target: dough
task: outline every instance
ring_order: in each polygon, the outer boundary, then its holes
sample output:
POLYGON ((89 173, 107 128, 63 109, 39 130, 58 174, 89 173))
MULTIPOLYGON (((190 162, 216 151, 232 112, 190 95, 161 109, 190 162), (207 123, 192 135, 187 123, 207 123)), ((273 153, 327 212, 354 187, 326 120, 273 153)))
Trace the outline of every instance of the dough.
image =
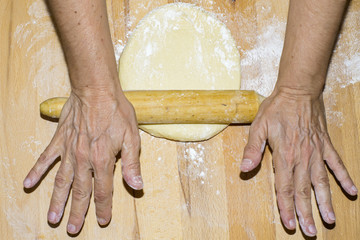
MULTIPOLYGON (((209 13, 194 5, 182 3, 166 4, 150 12, 137 26, 125 47, 120 59, 119 72, 121 85, 124 90, 228 90, 240 89, 240 56, 230 32, 225 25, 209 13)), ((220 124, 165 124, 161 125, 140 125, 141 129, 155 136, 181 141, 199 141, 209 139, 224 129, 228 125, 220 124)))

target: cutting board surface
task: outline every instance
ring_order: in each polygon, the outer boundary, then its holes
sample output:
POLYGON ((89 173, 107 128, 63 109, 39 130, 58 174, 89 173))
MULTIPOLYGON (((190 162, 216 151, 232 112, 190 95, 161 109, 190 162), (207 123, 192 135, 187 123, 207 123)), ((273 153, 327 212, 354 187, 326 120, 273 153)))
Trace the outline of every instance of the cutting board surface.
MULTIPOLYGON (((272 162, 270 152, 266 149, 261 166, 257 171, 241 175, 239 167, 250 126, 231 126, 215 137, 205 142, 193 143, 184 143, 155 138, 141 131, 142 146, 141 164, 145 187, 142 192, 134 192, 123 184, 119 162, 115 174, 115 184, 112 222, 105 228, 100 228, 96 221, 93 198, 83 228, 77 239, 304 239, 299 227, 295 232, 286 232, 280 221, 275 195, 272 162)), ((56 227, 49 226, 46 219, 54 178, 60 163, 55 164, 41 183, 31 192, 23 191, 22 180, 50 140, 56 128, 56 123, 46 121, 39 116, 39 104, 45 99, 56 96, 68 96, 70 89, 67 70, 60 44, 43 0, 0 0, 0 183, 0 239, 67 239, 66 226, 70 206, 68 202, 62 223, 56 227)), ((194 0, 189 1, 213 13, 231 30, 241 55, 242 89, 253 89, 266 96, 270 94, 276 80, 286 24, 288 0, 265 0, 243 1, 217 0, 194 0)), ((360 187, 360 31, 360 0, 353 0, 349 7, 331 64, 324 96, 325 100, 328 128, 334 144, 358 187, 360 187)), ((324 226, 314 203, 313 210, 318 230, 318 239, 356 239, 360 234, 360 202, 344 195, 331 174, 330 181, 334 206, 337 219, 336 226, 324 226)), ((174 1, 148 0, 107 0, 109 20, 117 59, 136 25, 151 9, 174 1)))

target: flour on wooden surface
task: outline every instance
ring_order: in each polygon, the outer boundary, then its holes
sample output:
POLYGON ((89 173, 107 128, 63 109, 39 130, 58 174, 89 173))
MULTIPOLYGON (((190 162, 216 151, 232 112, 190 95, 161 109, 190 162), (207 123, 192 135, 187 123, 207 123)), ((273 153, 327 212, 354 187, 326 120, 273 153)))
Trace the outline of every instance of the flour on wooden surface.
POLYGON ((184 155, 184 159, 187 163, 185 171, 181 173, 188 177, 192 180, 200 180, 200 184, 204 184, 208 174, 209 170, 206 163, 204 163, 205 155, 204 150, 205 150, 204 146, 201 143, 197 144, 191 146, 193 147, 186 148, 184 155))
POLYGON ((333 126, 341 127, 345 121, 345 117, 342 111, 336 107, 337 103, 337 99, 341 98, 340 94, 346 94, 348 86, 349 88, 356 84, 360 84, 360 34, 359 27, 360 11, 350 11, 344 23, 343 28, 347 30, 346 35, 340 34, 330 65, 324 92, 325 107, 326 111, 327 122, 333 126))
POLYGON ((67 96, 70 92, 70 85, 68 79, 68 74, 63 55, 62 49, 56 36, 55 29, 51 20, 44 1, 37 0, 30 5, 27 12, 29 16, 30 20, 17 26, 14 34, 14 38, 18 47, 24 51, 26 57, 31 63, 31 67, 29 72, 28 81, 31 82, 33 87, 41 98, 50 98, 49 93, 57 90, 64 93, 62 94, 67 96))
POLYGON ((269 22, 266 28, 259 33, 256 39, 256 42, 253 48, 244 51, 241 61, 242 79, 242 89, 250 90, 254 90, 266 97, 270 95, 276 83, 279 68, 279 64, 283 46, 285 29, 286 23, 273 18, 269 22))
MULTIPOLYGON (((22 202, 22 197, 19 193, 19 189, 22 189, 22 180, 17 178, 12 174, 10 168, 16 166, 17 162, 15 158, 4 157, 0 162, 1 166, 0 171, 0 179, 2 183, 3 192, 7 194, 2 198, 9 203, 4 205, 2 211, 6 217, 7 224, 11 229, 8 230, 13 232, 13 239, 22 239, 26 240, 35 239, 40 239, 46 236, 51 238, 55 237, 51 229, 47 228, 40 231, 34 227, 33 222, 34 217, 38 217, 38 212, 34 213, 33 204, 25 204, 22 202), (23 214, 28 213, 30 214, 23 214)), ((29 138, 29 140, 26 140, 21 146, 25 148, 31 147, 33 143, 37 146, 39 143, 34 140, 34 138, 29 138)))

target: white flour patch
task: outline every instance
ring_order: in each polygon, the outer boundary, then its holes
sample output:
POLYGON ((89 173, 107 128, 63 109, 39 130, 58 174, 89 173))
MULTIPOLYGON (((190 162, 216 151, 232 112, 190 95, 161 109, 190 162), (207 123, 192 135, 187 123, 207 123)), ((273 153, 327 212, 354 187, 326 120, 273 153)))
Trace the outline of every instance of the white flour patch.
POLYGON ((210 171, 204 162, 205 155, 204 150, 205 150, 204 146, 200 143, 190 147, 185 150, 184 157, 185 161, 187 162, 185 172, 181 174, 183 174, 188 177, 192 180, 200 180, 200 184, 204 184, 207 177, 209 171, 210 171))
POLYGON ((242 89, 250 90, 254 90, 266 97, 270 95, 274 87, 277 80, 280 59, 283 46, 286 23, 273 18, 266 27, 257 37, 255 46, 248 51, 244 51, 243 58, 241 59, 242 79, 242 89))

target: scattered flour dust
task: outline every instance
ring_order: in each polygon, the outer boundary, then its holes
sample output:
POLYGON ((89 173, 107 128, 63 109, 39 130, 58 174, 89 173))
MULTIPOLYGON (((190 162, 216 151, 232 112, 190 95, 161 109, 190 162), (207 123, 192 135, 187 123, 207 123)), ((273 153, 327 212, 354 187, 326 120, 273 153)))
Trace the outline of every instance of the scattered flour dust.
MULTIPOLYGON (((14 34, 15 42, 27 53, 36 46, 42 46, 30 59, 33 64, 42 67, 31 69, 29 78, 32 82, 33 87, 38 89, 40 96, 46 96, 51 88, 58 87, 63 92, 69 92, 69 87, 58 79, 54 79, 50 76, 59 76, 60 71, 64 73, 63 79, 68 82, 66 68, 57 63, 63 61, 60 53, 61 49, 57 42, 48 39, 52 34, 56 34, 43 1, 36 0, 28 8, 29 21, 18 25, 14 34), (32 29, 37 29, 36 35, 32 29)), ((241 60, 242 78, 242 89, 255 90, 265 96, 269 96, 276 82, 283 43, 286 22, 272 17, 266 27, 258 33, 255 44, 249 50, 243 51, 243 56, 241 60)), ((340 127, 344 121, 342 112, 332 110, 336 103, 336 96, 333 96, 333 90, 339 88, 346 88, 360 82, 360 31, 348 31, 351 37, 344 38, 341 34, 330 67, 324 95, 327 101, 326 112, 329 123, 340 127)), ((185 149, 184 157, 187 162, 186 170, 180 173, 187 176, 192 180, 199 180, 201 184, 205 184, 207 179, 213 177, 213 170, 208 167, 205 161, 204 144, 199 143, 185 149)), ((14 237, 24 239, 33 238, 35 233, 31 232, 32 226, 26 225, 30 220, 23 216, 22 212, 31 212, 31 210, 21 209, 14 203, 11 208, 4 211, 10 224, 14 229, 14 237)), ((42 144, 33 137, 29 137, 19 148, 28 149, 35 159, 40 153, 37 147, 42 144)), ((14 188, 19 185, 11 176, 7 176, 8 181, 7 189, 9 201, 16 202, 16 196, 14 188)), ((360 12, 352 12, 348 16, 343 28, 351 28, 360 18, 360 12)), ((125 46, 123 40, 115 40, 114 49, 117 63, 125 46)), ((131 29, 135 19, 129 18, 126 24, 127 29, 131 29)), ((11 160, 2 162, 5 175, 11 160)), ((216 17, 225 22, 224 14, 216 14, 216 17)), ((209 1, 208 9, 212 9, 213 1, 209 1)), ((128 31, 126 37, 131 36, 131 31, 128 31)), ((217 195, 221 194, 220 190, 215 190, 217 195)), ((156 159, 161 162, 163 158, 156 159)))
MULTIPOLYGON (((346 38, 341 33, 329 68, 324 94, 326 113, 328 123, 340 128, 345 120, 342 112, 335 109, 337 103, 338 93, 335 92, 336 89, 344 89, 360 83, 360 32, 358 27, 358 23, 360 18, 360 11, 350 11, 343 27, 346 31, 346 38)), ((250 90, 254 90, 266 97, 270 95, 275 85, 279 68, 279 64, 283 46, 286 23, 285 21, 281 21, 276 18, 271 18, 265 28, 260 30, 256 38, 255 44, 248 50, 242 51, 243 55, 241 61, 242 89, 250 90)))
MULTIPOLYGON (((64 95, 69 91, 67 71, 59 42, 57 41, 55 29, 50 18, 44 1, 40 0, 28 1, 27 15, 28 21, 23 22, 16 26, 13 37, 13 45, 20 49, 23 61, 29 61, 30 65, 28 79, 29 84, 22 90, 27 91, 32 87, 37 93, 39 97, 44 99, 53 96, 54 91, 64 95)), ((2 198, 7 202, 1 205, 5 207, 1 210, 6 217, 7 225, 12 229, 8 229, 13 233, 13 239, 40 239, 46 236, 52 239, 56 237, 50 228, 40 229, 36 228, 33 224, 35 218, 39 216, 39 211, 34 212, 33 207, 37 200, 35 199, 29 200, 32 204, 24 204, 23 199, 24 195, 19 195, 19 190, 22 189, 22 179, 11 174, 10 169, 14 170, 14 166, 18 165, 16 159, 10 159, 6 157, 1 159, 0 178, 3 183, 3 192, 7 194, 2 198)), ((30 154, 36 160, 43 149, 43 144, 33 136, 28 136, 19 146, 19 150, 30 154)))
POLYGON ((35 161, 38 157, 39 157, 43 150, 43 145, 41 141, 37 140, 36 140, 34 136, 30 136, 20 145, 20 149, 25 152, 29 152, 33 157, 35 161))
POLYGON ((356 84, 360 84, 360 32, 359 27, 360 15, 360 11, 351 11, 351 8, 343 24, 343 29, 346 30, 346 35, 340 33, 338 40, 330 65, 327 78, 327 82, 325 87, 324 96, 327 122, 333 126, 341 127, 345 121, 344 112, 333 110, 336 109, 337 99, 339 99, 339 94, 346 94, 345 91, 348 87, 351 87, 356 84))
MULTIPOLYGON (((41 230, 34 228, 33 221, 34 223, 34 217, 38 217, 38 212, 34 213, 33 204, 24 204, 24 202, 20 203, 22 197, 19 193, 19 189, 22 189, 22 182, 18 179, 11 173, 10 168, 16 166, 16 159, 10 159, 6 157, 1 160, 0 176, 1 181, 5 184, 2 184, 3 192, 7 194, 2 198, 9 203, 3 205, 2 211, 6 217, 7 225, 11 227, 14 239, 25 239, 23 240, 32 239, 41 239, 45 236, 55 240, 54 232, 50 228, 46 228, 41 230), (33 213, 31 214, 23 214, 25 213, 33 213)), ((32 146, 32 144, 38 145, 39 143, 32 138, 28 138, 30 139, 26 141, 21 145, 21 148, 28 148, 32 146)))
POLYGON ((205 157, 204 150, 205 150, 204 146, 201 143, 197 144, 192 144, 192 147, 187 147, 184 154, 184 158, 187 163, 185 171, 181 173, 188 177, 192 180, 200 180, 200 184, 204 184, 207 177, 209 171, 210 171, 206 165, 205 161, 204 163, 205 157))
POLYGON ((31 68, 28 77, 33 87, 41 98, 54 97, 49 94, 56 90, 59 94, 68 95, 70 91, 70 87, 68 77, 68 73, 60 44, 57 39, 55 29, 49 15, 45 2, 46 1, 36 0, 28 8, 29 21, 18 25, 14 33, 14 38, 18 46, 24 53, 25 57, 30 58, 31 64, 30 63, 31 68))
POLYGON ((244 52, 241 61, 242 84, 241 89, 254 90, 266 97, 270 95, 276 83, 279 68, 279 64, 283 46, 286 23, 275 18, 272 18, 269 22, 264 30, 258 34, 254 47, 244 52))

